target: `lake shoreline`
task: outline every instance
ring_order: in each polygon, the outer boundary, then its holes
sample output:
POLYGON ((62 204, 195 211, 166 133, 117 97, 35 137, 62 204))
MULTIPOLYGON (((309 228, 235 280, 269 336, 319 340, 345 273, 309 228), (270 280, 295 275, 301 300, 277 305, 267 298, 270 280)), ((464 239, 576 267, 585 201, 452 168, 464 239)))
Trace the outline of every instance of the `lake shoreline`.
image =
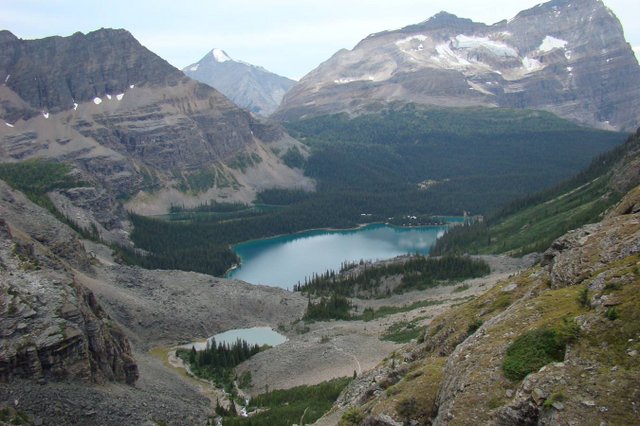
POLYGON ((413 226, 400 226, 382 222, 363 223, 349 228, 316 228, 247 241, 230 246, 240 261, 226 271, 223 277, 231 279, 239 279, 249 283, 269 285, 291 290, 292 286, 315 273, 321 273, 327 270, 336 270, 343 261, 351 262, 361 260, 384 260, 401 255, 419 252, 426 255, 436 241, 447 229, 455 224, 457 217, 451 220, 436 224, 413 226), (255 273, 261 264, 262 269, 275 271, 260 277, 255 273), (323 259, 309 260, 318 257, 318 253, 330 253, 329 257, 323 254, 323 259), (296 276, 294 271, 283 272, 291 268, 299 270, 296 276), (292 243, 298 250, 291 247, 292 243), (308 239, 313 241, 301 242, 308 239), (289 252, 284 254, 283 249, 289 252))

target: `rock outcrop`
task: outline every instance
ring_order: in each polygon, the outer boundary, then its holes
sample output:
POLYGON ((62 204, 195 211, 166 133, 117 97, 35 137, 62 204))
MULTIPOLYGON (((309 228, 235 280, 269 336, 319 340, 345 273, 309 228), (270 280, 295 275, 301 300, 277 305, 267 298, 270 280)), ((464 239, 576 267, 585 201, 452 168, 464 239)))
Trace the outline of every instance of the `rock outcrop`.
MULTIPOLYGON (((71 265, 62 259, 75 257, 82 248, 69 229, 65 235, 65 227, 59 223, 55 227, 45 221, 40 228, 20 229, 20 221, 13 221, 16 217, 5 206, 0 213, 0 328, 2 335, 0 350, 0 381, 9 382, 17 378, 48 380, 74 379, 100 383, 111 381, 133 384, 139 375, 128 340, 120 329, 104 311, 91 291, 76 282, 70 271, 71 265)), ((4 203, 21 204, 24 215, 30 211, 42 217, 48 216, 19 194, 8 190, 4 183, 0 183, 4 203), (9 193, 15 198, 7 200, 9 193)), ((38 223, 38 218, 30 217, 31 223, 38 223)), ((75 261, 75 266, 86 266, 80 261, 75 261)))
POLYGON ((412 102, 420 104, 444 106, 485 106, 542 109, 566 118, 597 127, 613 129, 634 130, 639 126, 640 96, 640 68, 630 45, 625 41, 622 27, 612 12, 599 0, 554 0, 521 12, 512 19, 491 25, 474 22, 442 12, 426 21, 400 29, 370 35, 351 50, 342 50, 308 74, 288 92, 274 116, 284 120, 340 112, 359 113, 377 109, 389 102, 412 102))

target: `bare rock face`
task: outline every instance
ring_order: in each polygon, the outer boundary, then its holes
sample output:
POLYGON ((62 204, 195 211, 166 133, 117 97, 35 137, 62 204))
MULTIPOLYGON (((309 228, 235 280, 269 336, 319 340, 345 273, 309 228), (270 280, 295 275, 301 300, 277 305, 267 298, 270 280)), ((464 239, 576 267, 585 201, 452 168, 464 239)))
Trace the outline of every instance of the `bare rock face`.
POLYGON ((2 335, 2 343, 0 347, 0 381, 9 382, 16 378, 55 380, 70 378, 94 382, 116 381, 133 384, 138 376, 137 367, 132 355, 128 340, 104 312, 91 292, 78 284, 53 255, 42 246, 25 237, 14 237, 7 222, 0 220, 0 257, 2 264, 0 271, 0 328, 2 335))
POLYGON ((543 109, 563 117, 597 127, 615 129, 634 130, 639 126, 640 96, 640 68, 631 48, 624 38, 623 30, 617 18, 600 0, 554 0, 523 11, 509 21, 502 21, 489 26, 442 12, 419 24, 370 35, 351 50, 341 50, 306 76, 288 92, 274 116, 288 121, 308 116, 340 112, 358 113, 388 102, 412 102, 420 104, 444 106, 486 106, 543 109))

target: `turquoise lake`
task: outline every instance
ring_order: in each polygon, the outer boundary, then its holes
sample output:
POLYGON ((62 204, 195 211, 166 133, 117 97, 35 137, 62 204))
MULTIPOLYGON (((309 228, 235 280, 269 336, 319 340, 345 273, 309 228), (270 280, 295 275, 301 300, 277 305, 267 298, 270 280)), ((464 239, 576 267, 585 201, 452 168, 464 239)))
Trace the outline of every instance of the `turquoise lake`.
MULTIPOLYGON (((386 260, 403 254, 416 253, 427 254, 437 239, 444 234, 448 226, 429 226, 410 228, 402 228, 379 224, 373 224, 355 230, 339 231, 331 231, 317 230, 243 243, 232 247, 241 259, 241 266, 227 274, 228 277, 243 280, 250 283, 267 285, 290 289, 299 282, 304 282, 305 277, 331 269, 338 271, 342 262, 346 261, 373 260, 386 260)), ((451 222, 460 222, 463 218, 447 218, 451 222)))
POLYGON ((206 348, 207 342, 211 342, 212 339, 215 339, 216 343, 225 343, 232 346, 238 339, 244 340, 251 345, 257 344, 261 346, 263 345, 276 346, 283 343, 288 339, 285 336, 278 333, 269 327, 253 327, 251 328, 229 330, 225 332, 217 334, 204 341, 191 343, 180 346, 189 349, 194 346, 196 350, 203 350, 206 348))

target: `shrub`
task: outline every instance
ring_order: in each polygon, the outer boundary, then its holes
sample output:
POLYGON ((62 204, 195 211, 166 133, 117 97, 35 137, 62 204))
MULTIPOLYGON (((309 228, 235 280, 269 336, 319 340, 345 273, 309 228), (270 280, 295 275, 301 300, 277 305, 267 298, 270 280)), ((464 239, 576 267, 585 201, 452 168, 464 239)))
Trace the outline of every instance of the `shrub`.
POLYGON ((583 287, 580 291, 578 297, 578 302, 583 306, 587 308, 591 307, 590 299, 588 291, 588 287, 583 287))
POLYGON ((469 336, 476 332, 477 330, 477 329, 481 327, 483 323, 483 321, 479 319, 477 319, 470 323, 467 330, 467 335, 469 336))
POLYGON ((356 407, 352 407, 343 414, 339 422, 339 426, 356 426, 362 423, 364 419, 363 413, 356 407))
POLYGON ((563 361, 567 343, 576 336, 576 332, 571 325, 571 322, 565 321, 565 327, 560 331, 548 328, 544 328, 528 331, 521 335, 507 348, 506 355, 502 368, 505 375, 508 379, 515 380, 520 380, 530 373, 536 371, 546 364, 556 361, 563 361))
POLYGON ((619 316, 619 314, 615 307, 611 307, 609 308, 608 308, 605 314, 606 318, 612 321, 616 320, 619 316))

